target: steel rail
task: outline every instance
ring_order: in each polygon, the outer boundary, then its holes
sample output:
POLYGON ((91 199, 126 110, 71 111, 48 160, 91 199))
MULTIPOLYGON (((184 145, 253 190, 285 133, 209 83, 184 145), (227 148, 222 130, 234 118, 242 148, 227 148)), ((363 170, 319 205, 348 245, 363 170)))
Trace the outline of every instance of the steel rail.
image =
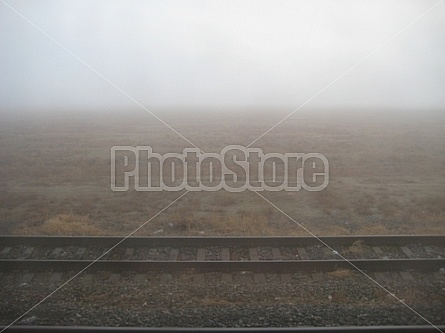
MULTIPOLYGON (((242 333, 250 332, 275 333, 287 333, 291 332, 302 333, 315 333, 336 332, 359 333, 380 333, 384 332, 391 333, 437 333, 438 330, 445 331, 445 325, 436 326, 437 329, 432 326, 416 325, 408 326, 362 326, 330 327, 277 327, 239 328, 190 328, 168 327, 157 328, 141 327, 104 327, 82 326, 11 326, 4 332, 13 333, 82 333, 115 333, 119 332, 128 333, 132 332, 139 333, 152 333, 157 332, 161 333, 172 332, 187 332, 212 333, 219 332, 242 333)), ((0 331, 6 327, 0 326, 0 331)))
MULTIPOLYGON (((418 243, 429 245, 440 245, 445 246, 445 235, 365 235, 346 236, 320 236, 317 238, 310 236, 258 237, 230 237, 190 237, 186 236, 166 237, 129 237, 121 244, 128 247, 158 247, 162 246, 181 247, 230 246, 248 247, 255 246, 307 246, 320 245, 320 240, 331 246, 348 246, 357 241, 361 241, 365 245, 398 245, 418 243)), ((21 245, 34 246, 90 246, 94 245, 99 246, 112 246, 122 240, 122 237, 108 236, 104 237, 100 236, 18 236, 4 235, 0 237, 0 245, 7 246, 21 245)))
MULTIPOLYGON (((169 272, 182 271, 211 272, 225 272, 248 271, 265 273, 270 272, 296 272, 300 271, 313 272, 328 272, 340 269, 352 269, 353 265, 365 271, 371 272, 412 270, 419 271, 436 271, 445 266, 445 259, 429 259, 353 259, 346 261, 341 259, 327 260, 294 260, 290 261, 284 260, 240 261, 158 261, 136 260, 99 260, 88 268, 88 272, 106 271, 117 272, 132 271, 136 272, 155 271, 169 272)), ((33 272, 42 271, 59 271, 81 270, 90 264, 92 260, 29 260, 23 259, 19 260, 9 259, 0 260, 0 271, 28 270, 33 272)))

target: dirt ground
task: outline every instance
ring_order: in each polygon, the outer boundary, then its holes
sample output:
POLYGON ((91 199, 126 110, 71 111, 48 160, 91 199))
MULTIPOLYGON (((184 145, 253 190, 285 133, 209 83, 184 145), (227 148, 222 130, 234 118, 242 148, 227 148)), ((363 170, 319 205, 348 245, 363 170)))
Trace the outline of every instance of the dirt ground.
MULTIPOLYGON (((110 148, 119 145, 149 145, 157 153, 180 152, 190 144, 145 111, 129 110, 125 112, 91 113, 40 113, 6 117, 0 124, 0 234, 126 235, 149 220, 137 235, 307 235, 299 223, 316 235, 347 234, 432 234, 445 233, 445 117, 439 113, 367 112, 313 111, 298 112, 251 145, 266 152, 289 153, 323 153, 329 161, 330 179, 327 188, 320 192, 261 192, 263 196, 279 208, 282 212, 253 192, 230 193, 224 190, 216 192, 190 192, 158 215, 152 218, 184 192, 139 192, 131 189, 125 192, 113 192, 110 187, 110 148)), ((265 111, 170 111, 161 112, 162 119, 205 152, 219 153, 224 146, 234 144, 247 146, 286 115, 289 110, 265 111)))

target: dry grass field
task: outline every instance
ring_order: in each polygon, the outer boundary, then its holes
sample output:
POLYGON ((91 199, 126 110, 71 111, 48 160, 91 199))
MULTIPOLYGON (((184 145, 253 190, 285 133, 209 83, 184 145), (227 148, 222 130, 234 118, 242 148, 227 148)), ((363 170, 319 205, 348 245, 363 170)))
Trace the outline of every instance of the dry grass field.
MULTIPOLYGON (((252 145, 266 152, 315 152, 324 154, 329 159, 330 179, 328 187, 320 192, 262 192, 264 196, 296 221, 317 235, 344 234, 416 234, 445 233, 445 117, 439 113, 367 112, 305 112, 295 114, 252 145)), ((61 113, 7 116, 0 124, 0 234, 126 235, 159 212, 183 192, 113 192, 110 188, 110 148, 116 145, 150 145, 156 153, 179 152, 191 145, 150 115, 140 111, 89 114, 61 113)), ((253 192, 230 193, 223 190, 218 192, 191 192, 146 224, 137 235, 307 235, 304 230, 253 192)), ((225 146, 231 144, 248 145, 284 116, 285 112, 184 111, 180 113, 168 112, 160 114, 164 121, 206 152, 219 152, 225 146)))

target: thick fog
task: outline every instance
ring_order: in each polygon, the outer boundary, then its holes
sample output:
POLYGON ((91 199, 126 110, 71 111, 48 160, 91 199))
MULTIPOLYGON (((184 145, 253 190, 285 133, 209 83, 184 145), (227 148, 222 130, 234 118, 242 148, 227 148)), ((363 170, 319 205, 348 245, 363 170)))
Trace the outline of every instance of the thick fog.
POLYGON ((434 1, 171 1, 25 1, 5 0, 0 2, 0 106, 2 110, 59 108, 102 109, 136 106, 134 99, 147 107, 263 107, 276 106, 297 107, 321 91, 308 105, 313 108, 382 108, 439 109, 445 107, 445 3, 434 1))

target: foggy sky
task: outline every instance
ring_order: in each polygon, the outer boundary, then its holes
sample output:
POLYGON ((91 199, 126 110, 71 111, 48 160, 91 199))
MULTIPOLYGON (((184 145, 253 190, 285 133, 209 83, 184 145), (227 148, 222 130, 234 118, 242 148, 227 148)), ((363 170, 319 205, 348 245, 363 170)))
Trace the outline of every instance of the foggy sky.
MULTIPOLYGON (((222 1, 5 1, 91 66, 148 108, 165 107, 215 106, 219 107, 248 106, 258 107, 281 106, 297 107, 439 1, 435 1, 222 1)), ((332 108, 445 108, 445 3, 442 3, 309 103, 309 107, 332 108)), ((5 5, 0 2, 0 109, 30 108, 80 108, 99 109, 136 106, 132 101, 5 5)))

